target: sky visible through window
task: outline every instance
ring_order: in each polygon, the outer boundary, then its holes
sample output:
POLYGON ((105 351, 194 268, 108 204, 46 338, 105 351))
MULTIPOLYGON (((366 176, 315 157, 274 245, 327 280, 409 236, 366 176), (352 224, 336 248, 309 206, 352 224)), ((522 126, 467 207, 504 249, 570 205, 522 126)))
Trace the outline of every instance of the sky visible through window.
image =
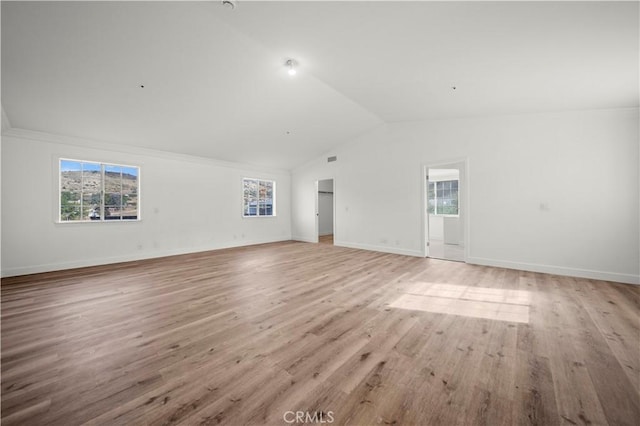
MULTIPOLYGON (((81 171, 94 171, 99 172, 101 169, 101 163, 84 162, 68 160, 60 160, 60 172, 81 171)), ((134 167, 118 166, 105 164, 105 171, 109 171, 118 172, 122 171, 122 173, 137 177, 138 175, 138 168, 134 167)))

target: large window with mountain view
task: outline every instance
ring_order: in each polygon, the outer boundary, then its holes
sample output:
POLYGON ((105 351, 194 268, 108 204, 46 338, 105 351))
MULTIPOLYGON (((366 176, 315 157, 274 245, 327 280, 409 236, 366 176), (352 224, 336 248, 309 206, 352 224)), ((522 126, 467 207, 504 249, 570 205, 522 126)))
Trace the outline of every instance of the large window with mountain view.
POLYGON ((76 160, 60 159, 59 167, 60 189, 60 199, 59 221, 64 222, 95 221, 117 221, 138 220, 140 216, 139 195, 139 167, 76 160))
POLYGON ((428 181, 428 213, 435 215, 458 215, 459 213, 458 207, 459 195, 459 180, 448 180, 444 181, 428 181))
POLYGON ((249 178, 243 178, 243 217, 269 217, 276 216, 275 193, 275 181, 249 178))

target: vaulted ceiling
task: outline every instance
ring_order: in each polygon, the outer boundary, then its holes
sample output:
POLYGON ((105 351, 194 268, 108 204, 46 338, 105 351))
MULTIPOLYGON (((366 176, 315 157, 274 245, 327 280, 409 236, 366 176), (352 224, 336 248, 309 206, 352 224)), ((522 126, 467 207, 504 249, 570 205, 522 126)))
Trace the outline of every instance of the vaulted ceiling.
POLYGON ((2 2, 2 104, 12 127, 286 169, 292 168, 384 123, 454 117, 599 108, 635 107, 639 105, 639 2, 281 2, 240 0, 232 10, 219 2, 2 2), (291 78, 283 64, 290 57, 298 63, 298 74, 291 78))

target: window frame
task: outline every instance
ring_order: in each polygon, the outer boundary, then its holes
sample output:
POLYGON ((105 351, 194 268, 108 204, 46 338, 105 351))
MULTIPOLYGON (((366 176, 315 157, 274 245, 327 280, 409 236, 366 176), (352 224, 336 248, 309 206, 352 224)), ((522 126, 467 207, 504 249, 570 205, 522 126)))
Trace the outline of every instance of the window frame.
MULTIPOLYGON (((81 160, 61 156, 57 158, 57 176, 58 180, 57 191, 57 202, 56 223, 63 224, 86 223, 136 223, 142 221, 141 186, 141 166, 111 162, 88 160, 81 160), (62 161, 93 164, 99 166, 101 175, 100 194, 100 219, 62 220, 62 161), (137 173, 137 212, 135 219, 124 218, 114 219, 106 219, 104 214, 105 208, 105 170, 109 167, 115 167, 136 169, 137 173)), ((82 198, 82 190, 80 193, 82 198)))
POLYGON ((275 179, 274 179, 244 177, 241 180, 241 212, 242 218, 273 218, 277 217, 277 203, 276 199, 277 189, 277 183, 275 179), (256 211, 256 215, 249 215, 245 214, 245 198, 244 194, 245 184, 246 181, 255 181, 258 187, 259 188, 261 182, 268 182, 272 184, 272 193, 271 214, 267 215, 265 214, 261 215, 259 205, 260 203, 259 190, 258 188, 258 193, 256 211))
POLYGON ((456 179, 446 178, 448 179, 429 181, 427 183, 426 193, 427 209, 429 209, 429 200, 430 202, 429 193, 429 185, 433 183, 434 185, 434 213, 428 212, 429 216, 430 215, 442 217, 460 217, 460 178, 456 179), (458 203, 456 207, 457 213, 453 214, 449 213, 438 213, 438 201, 437 190, 438 192, 437 184, 444 182, 457 182, 457 199, 458 203))

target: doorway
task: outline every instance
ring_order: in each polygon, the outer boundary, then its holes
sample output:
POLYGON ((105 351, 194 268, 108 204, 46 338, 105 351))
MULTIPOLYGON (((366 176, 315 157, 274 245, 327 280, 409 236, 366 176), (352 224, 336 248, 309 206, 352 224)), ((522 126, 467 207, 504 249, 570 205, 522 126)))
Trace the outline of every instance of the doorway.
POLYGON ((425 253, 427 257, 453 261, 466 262, 466 221, 468 216, 466 201, 467 188, 466 181, 466 160, 443 164, 425 165, 424 182, 425 215, 423 219, 425 226, 425 253))
POLYGON ((318 238, 318 242, 324 244, 334 244, 334 231, 335 227, 334 212, 334 180, 332 179, 317 180, 317 217, 316 226, 318 238))

